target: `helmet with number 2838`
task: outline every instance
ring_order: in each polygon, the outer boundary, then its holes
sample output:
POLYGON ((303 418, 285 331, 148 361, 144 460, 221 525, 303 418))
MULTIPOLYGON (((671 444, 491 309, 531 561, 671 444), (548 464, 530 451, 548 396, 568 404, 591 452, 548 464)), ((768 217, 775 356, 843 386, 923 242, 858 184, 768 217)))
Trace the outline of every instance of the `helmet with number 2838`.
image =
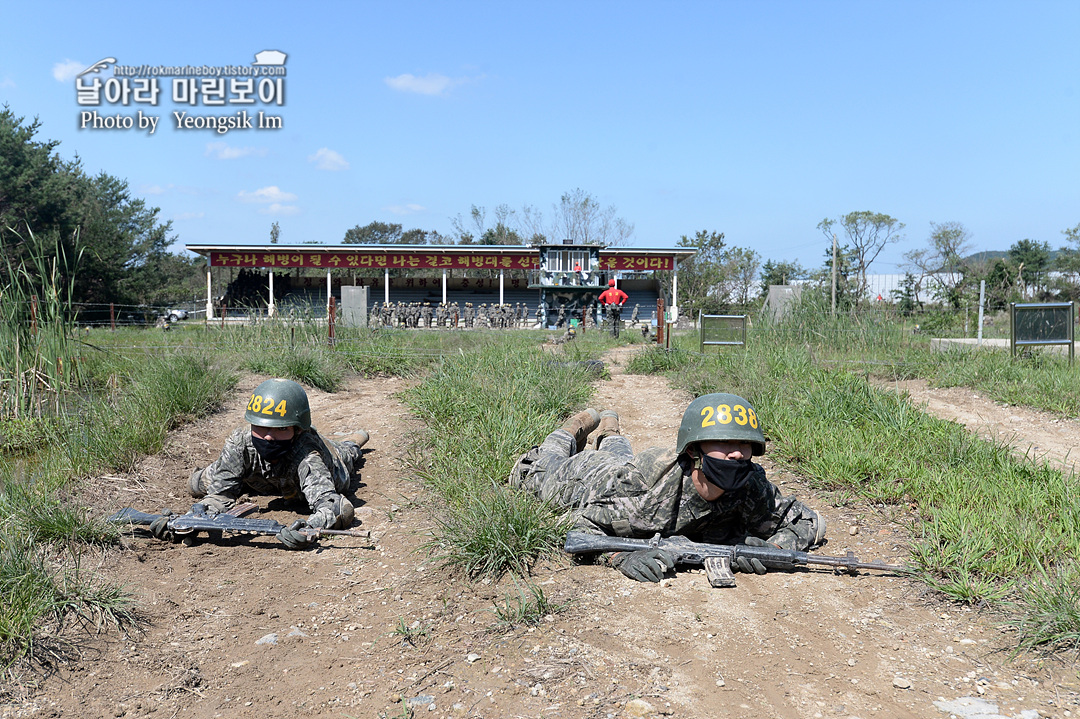
POLYGON ((697 398, 688 406, 683 415, 678 434, 677 452, 681 454, 690 445, 705 441, 747 442, 751 445, 753 456, 764 455, 766 441, 755 409, 748 401, 737 395, 725 393, 712 393, 697 398))

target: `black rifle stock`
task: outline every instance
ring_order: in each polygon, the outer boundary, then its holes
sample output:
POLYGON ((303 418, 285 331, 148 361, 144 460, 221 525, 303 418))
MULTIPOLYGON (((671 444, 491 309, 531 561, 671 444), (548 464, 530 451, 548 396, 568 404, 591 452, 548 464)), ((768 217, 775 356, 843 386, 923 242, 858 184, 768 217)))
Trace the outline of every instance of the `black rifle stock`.
POLYGON ((880 561, 862 562, 851 551, 842 557, 813 554, 770 546, 766 547, 742 545, 722 545, 694 542, 682 536, 663 538, 658 533, 652 539, 638 539, 597 535, 570 531, 563 550, 572 554, 583 554, 628 551, 656 548, 669 552, 675 559, 676 565, 704 565, 712 586, 735 586, 735 579, 731 569, 731 562, 738 557, 758 560, 768 569, 790 570, 800 566, 824 565, 853 574, 862 569, 899 572, 909 571, 907 567, 885 564, 880 561))
MULTIPOLYGON (((286 526, 272 519, 248 518, 241 516, 256 505, 241 505, 227 512, 218 514, 207 514, 205 504, 194 504, 188 513, 172 517, 166 525, 175 536, 183 537, 190 536, 200 531, 215 533, 227 532, 250 535, 276 535, 286 526)), ((129 507, 124 508, 107 518, 111 522, 145 526, 164 515, 145 513, 129 507)), ((317 528, 305 528, 298 531, 302 534, 318 538, 327 535, 341 535, 367 538, 369 533, 356 530, 336 530, 317 528)))

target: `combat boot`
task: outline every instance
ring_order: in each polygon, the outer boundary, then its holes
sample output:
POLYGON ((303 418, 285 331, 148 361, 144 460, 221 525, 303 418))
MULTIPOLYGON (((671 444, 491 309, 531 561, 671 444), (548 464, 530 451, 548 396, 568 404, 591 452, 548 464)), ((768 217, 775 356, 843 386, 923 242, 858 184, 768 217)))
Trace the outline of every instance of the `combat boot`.
POLYGON ((613 410, 605 410, 600 413, 600 420, 598 428, 594 432, 589 435, 587 445, 591 449, 597 449, 606 437, 621 434, 619 415, 613 410))
POLYGON ((189 485, 190 494, 193 498, 200 499, 207 495, 207 488, 204 482, 202 469, 195 469, 191 475, 189 485))
POLYGON ((588 436, 596 429, 600 422, 602 416, 595 409, 589 408, 571 417, 560 427, 574 436, 576 443, 576 449, 579 451, 584 448, 588 436))
POLYGON ((350 443, 356 445, 357 448, 361 448, 369 441, 370 437, 369 433, 363 430, 359 430, 342 440, 343 443, 350 443))
POLYGON ((342 448, 348 450, 350 454, 347 460, 351 470, 356 467, 356 463, 362 455, 361 449, 370 439, 369 433, 363 430, 359 430, 340 442, 342 448))

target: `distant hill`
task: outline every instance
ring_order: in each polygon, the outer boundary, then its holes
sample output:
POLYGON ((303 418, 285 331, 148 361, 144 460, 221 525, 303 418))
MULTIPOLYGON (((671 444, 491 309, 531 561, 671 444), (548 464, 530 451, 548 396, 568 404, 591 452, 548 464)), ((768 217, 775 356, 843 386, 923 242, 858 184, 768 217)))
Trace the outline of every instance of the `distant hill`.
POLYGON ((1008 254, 1007 251, 982 251, 980 252, 974 253, 964 258, 963 261, 974 263, 1002 258, 1007 258, 1008 254))

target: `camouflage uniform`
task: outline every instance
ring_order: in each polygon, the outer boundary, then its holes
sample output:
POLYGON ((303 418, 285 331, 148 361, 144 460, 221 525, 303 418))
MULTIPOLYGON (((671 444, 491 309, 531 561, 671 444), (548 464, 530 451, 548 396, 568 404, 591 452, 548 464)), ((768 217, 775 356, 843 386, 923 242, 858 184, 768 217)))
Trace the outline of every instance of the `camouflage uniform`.
POLYGON ((219 511, 227 510, 246 489, 261 494, 279 495, 288 500, 305 499, 312 513, 333 505, 340 495, 348 491, 352 475, 361 453, 360 447, 351 442, 338 442, 322 438, 314 428, 298 432, 287 456, 271 464, 263 459, 253 447, 250 425, 236 428, 226 442, 219 458, 205 469, 197 470, 191 476, 191 494, 197 498, 203 497, 203 503, 219 511))
POLYGON ((690 459, 667 449, 652 447, 634 456, 629 441, 619 434, 604 438, 599 449, 576 452, 575 438, 560 428, 520 459, 511 478, 511 483, 572 514, 574 531, 637 538, 680 535, 694 540, 716 543, 736 543, 748 536, 759 537, 785 548, 803 551, 813 548, 824 525, 816 513, 794 498, 783 496, 777 487, 767 480, 764 469, 755 463, 746 491, 710 502, 703 499, 692 484, 690 459))

